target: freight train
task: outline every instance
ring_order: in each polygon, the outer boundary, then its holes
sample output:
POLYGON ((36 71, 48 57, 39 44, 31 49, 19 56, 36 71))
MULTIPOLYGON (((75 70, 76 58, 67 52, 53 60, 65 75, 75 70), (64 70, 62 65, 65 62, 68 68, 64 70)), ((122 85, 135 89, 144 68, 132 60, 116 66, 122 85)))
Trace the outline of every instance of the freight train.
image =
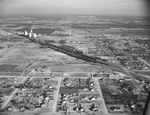
POLYGON ((46 42, 42 42, 34 39, 30 39, 30 38, 28 39, 32 41, 32 42, 40 44, 42 46, 46 46, 44 47, 50 48, 55 50, 66 54, 73 57, 83 60, 89 62, 95 63, 99 63, 104 65, 109 66, 109 64, 107 64, 106 60, 104 60, 100 58, 93 57, 85 55, 82 51, 80 51, 75 48, 70 46, 64 45, 57 46, 46 42))

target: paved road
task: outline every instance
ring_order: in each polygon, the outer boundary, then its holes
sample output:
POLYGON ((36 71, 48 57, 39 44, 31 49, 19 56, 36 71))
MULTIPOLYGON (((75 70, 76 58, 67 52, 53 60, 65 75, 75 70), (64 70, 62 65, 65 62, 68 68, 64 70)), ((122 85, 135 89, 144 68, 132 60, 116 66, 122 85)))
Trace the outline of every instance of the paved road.
MULTIPOLYGON (((4 109, 12 98, 17 92, 19 89, 17 87, 9 97, 7 100, 8 101, 4 101, 6 102, 2 105, 1 109, 4 109)), ((28 76, 26 77, 24 77, 21 83, 23 83, 30 77, 28 76)))
MULTIPOLYGON (((2 105, 1 109, 4 109, 7 105, 9 102, 17 92, 19 89, 17 87, 9 97, 7 100, 8 101, 4 101, 6 102, 2 105)), ((29 75, 24 77, 22 81, 21 80, 21 84, 25 82, 30 76, 32 74, 32 70, 29 75)), ((21 73, 24 73, 25 69, 24 71, 21 73)))
POLYGON ((101 89, 98 81, 99 78, 93 78, 94 83, 97 85, 97 89, 100 95, 100 96, 102 103, 103 110, 105 114, 108 114, 108 111, 105 103, 101 89))
POLYGON ((55 79, 58 79, 57 91, 56 92, 54 101, 53 108, 52 112, 55 112, 57 107, 57 103, 59 96, 59 92, 61 84, 62 77, 58 77, 55 79))
POLYGON ((2 105, 1 109, 4 109, 9 102, 11 100, 15 93, 17 93, 18 89, 15 89, 13 93, 11 94, 7 100, 8 101, 4 101, 6 102, 2 105))
POLYGON ((138 59, 150 67, 150 64, 148 63, 143 59, 139 57, 138 58, 138 59))

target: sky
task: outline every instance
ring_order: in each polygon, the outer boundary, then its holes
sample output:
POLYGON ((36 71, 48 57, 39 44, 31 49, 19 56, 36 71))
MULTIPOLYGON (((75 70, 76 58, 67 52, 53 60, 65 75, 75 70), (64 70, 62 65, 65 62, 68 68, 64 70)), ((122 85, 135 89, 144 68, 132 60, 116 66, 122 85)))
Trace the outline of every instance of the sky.
POLYGON ((116 15, 131 15, 144 16, 148 14, 147 11, 146 7, 147 2, 143 0, 0 0, 0 14, 89 14, 116 15))

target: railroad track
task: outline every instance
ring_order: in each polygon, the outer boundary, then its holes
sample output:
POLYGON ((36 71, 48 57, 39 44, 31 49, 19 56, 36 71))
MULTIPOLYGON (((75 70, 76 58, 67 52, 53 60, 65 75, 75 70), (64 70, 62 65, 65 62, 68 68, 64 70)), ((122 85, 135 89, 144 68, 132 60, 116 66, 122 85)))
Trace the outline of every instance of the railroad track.
POLYGON ((106 61, 104 61, 100 58, 98 59, 95 57, 89 56, 82 53, 84 52, 81 52, 75 49, 65 48, 60 45, 61 46, 57 46, 49 43, 44 42, 40 40, 39 41, 34 39, 28 38, 26 39, 28 39, 35 43, 45 47, 45 48, 49 48, 59 52, 61 52, 75 58, 80 59, 87 62, 97 65, 97 64, 100 65, 111 68, 114 70, 121 72, 125 73, 124 72, 120 66, 116 64, 111 63, 106 61))

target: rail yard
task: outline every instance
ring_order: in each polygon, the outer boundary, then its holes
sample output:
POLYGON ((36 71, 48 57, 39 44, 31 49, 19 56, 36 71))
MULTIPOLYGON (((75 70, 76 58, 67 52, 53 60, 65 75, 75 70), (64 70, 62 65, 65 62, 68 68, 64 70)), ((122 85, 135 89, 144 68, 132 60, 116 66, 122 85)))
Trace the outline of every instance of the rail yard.
POLYGON ((150 88, 150 57, 149 48, 150 44, 149 35, 149 28, 145 25, 142 24, 149 23, 147 21, 136 17, 131 17, 134 19, 119 17, 114 17, 79 15, 50 15, 52 16, 39 17, 29 16, 10 18, 6 17, 0 18, 0 61, 0 115, 142 115, 144 110, 150 88))

